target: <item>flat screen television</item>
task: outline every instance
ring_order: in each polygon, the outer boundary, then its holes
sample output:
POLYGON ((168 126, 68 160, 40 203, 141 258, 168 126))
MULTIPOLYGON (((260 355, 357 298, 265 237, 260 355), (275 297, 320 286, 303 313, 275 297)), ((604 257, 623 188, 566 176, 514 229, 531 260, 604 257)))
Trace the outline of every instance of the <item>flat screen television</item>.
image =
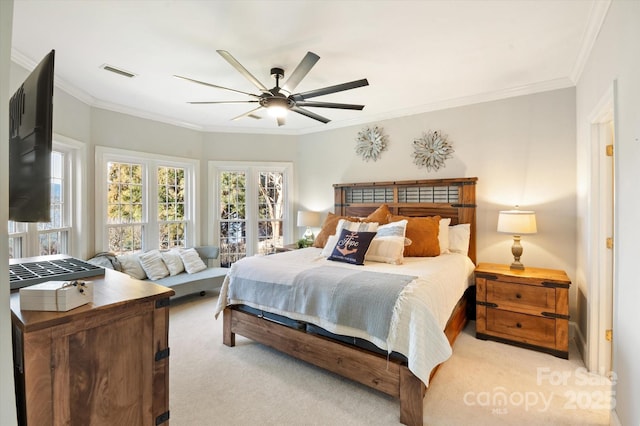
POLYGON ((55 51, 51 50, 30 74, 10 99, 9 112, 9 131, 10 135, 9 146, 9 220, 21 222, 50 222, 51 167, 54 73, 54 61, 55 51))

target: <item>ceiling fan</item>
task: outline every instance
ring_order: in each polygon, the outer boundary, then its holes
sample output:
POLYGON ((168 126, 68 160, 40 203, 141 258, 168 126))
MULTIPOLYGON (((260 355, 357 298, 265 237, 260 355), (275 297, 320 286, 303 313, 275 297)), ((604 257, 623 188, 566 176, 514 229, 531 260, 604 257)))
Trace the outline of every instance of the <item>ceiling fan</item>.
POLYGON ((271 75, 276 79, 276 85, 271 90, 265 86, 244 67, 228 52, 224 50, 216 50, 219 54, 248 80, 260 90, 261 94, 254 94, 209 83, 178 75, 174 75, 174 77, 211 87, 248 95, 254 99, 243 101, 212 101, 188 102, 192 104, 217 104, 258 103, 257 107, 234 118, 232 120, 248 117, 261 118, 253 114, 264 108, 276 117, 278 126, 284 125, 287 111, 292 111, 327 124, 330 120, 303 107, 312 107, 357 110, 362 110, 365 105, 308 101, 307 99, 369 85, 367 79, 363 79, 300 93, 292 92, 321 57, 309 51, 289 77, 287 81, 280 87, 280 80, 284 78, 284 69, 276 67, 271 68, 271 75))

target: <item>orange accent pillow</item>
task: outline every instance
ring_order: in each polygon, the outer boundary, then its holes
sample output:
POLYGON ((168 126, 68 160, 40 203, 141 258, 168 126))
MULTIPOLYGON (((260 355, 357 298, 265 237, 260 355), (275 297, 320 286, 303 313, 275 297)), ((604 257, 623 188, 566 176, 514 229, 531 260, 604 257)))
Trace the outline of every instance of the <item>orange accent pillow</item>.
POLYGON ((316 237, 312 246, 318 248, 324 248, 327 242, 328 238, 336 233, 337 225, 340 219, 343 219, 354 222, 377 222, 381 225, 388 223, 388 217, 391 213, 387 204, 383 204, 365 218, 345 216, 339 216, 333 213, 329 212, 322 226, 321 230, 316 237))
POLYGON ((327 215, 320 231, 315 238, 312 246, 319 248, 324 248, 329 237, 335 234, 338 223, 340 219, 345 219, 351 221, 359 221, 360 219, 355 217, 339 216, 333 213, 329 212, 327 215))
POLYGON ((382 204, 373 212, 368 215, 364 221, 369 222, 376 222, 380 225, 384 225, 389 223, 388 216, 392 214, 387 204, 382 204))
POLYGON ((440 216, 426 217, 411 217, 391 215, 387 218, 390 222, 394 222, 405 219, 408 221, 406 229, 406 238, 410 239, 412 243, 404 248, 403 256, 408 257, 435 257, 440 255, 439 238, 438 240, 440 216))

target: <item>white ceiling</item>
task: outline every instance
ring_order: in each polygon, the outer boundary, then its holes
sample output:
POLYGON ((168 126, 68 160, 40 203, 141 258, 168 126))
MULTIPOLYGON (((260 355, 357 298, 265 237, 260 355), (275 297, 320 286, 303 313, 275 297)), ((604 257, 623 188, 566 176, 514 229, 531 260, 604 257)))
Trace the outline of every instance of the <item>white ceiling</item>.
POLYGON ((91 1, 55 0, 14 0, 12 60, 30 70, 49 50, 56 49, 56 85, 90 105, 205 131, 280 133, 307 133, 476 102, 565 87, 574 86, 611 0, 570 0, 354 1, 350 0, 282 1, 95 0, 91 1), (217 53, 218 49, 227 50, 267 87, 276 86, 269 69, 277 65, 290 73, 309 50, 321 58, 294 91, 303 92, 367 77, 369 86, 315 98, 319 101, 365 104, 364 111, 308 108, 332 120, 328 125, 289 111, 286 125, 279 128, 274 119, 263 112, 264 119, 229 120, 253 108, 255 104, 211 105, 189 105, 187 101, 246 100, 250 97, 172 78, 176 74, 255 94, 258 90, 217 53), (104 63, 137 75, 130 79, 100 69, 104 63))

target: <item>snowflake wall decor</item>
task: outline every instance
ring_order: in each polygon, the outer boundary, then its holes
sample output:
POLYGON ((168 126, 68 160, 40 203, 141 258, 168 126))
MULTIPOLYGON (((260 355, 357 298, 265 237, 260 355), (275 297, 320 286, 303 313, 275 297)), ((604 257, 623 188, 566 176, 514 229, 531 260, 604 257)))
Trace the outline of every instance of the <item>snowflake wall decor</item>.
POLYGON ((387 149, 388 136, 383 134, 383 130, 377 126, 373 127, 374 128, 367 127, 363 129, 358 133, 356 147, 356 153, 362 157, 366 161, 372 160, 376 162, 382 152, 387 149))
POLYGON ((420 167, 426 167, 428 171, 435 170, 445 166, 445 160, 452 157, 454 150, 451 145, 447 140, 447 135, 443 135, 437 131, 428 131, 427 133, 423 133, 422 137, 418 138, 413 141, 414 153, 413 152, 414 163, 420 167))

